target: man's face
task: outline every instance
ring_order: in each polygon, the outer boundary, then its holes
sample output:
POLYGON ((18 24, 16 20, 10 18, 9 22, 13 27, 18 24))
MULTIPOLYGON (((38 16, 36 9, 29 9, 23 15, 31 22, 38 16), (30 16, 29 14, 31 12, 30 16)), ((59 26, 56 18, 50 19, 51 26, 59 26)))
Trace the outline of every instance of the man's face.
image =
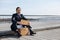
POLYGON ((21 9, 19 7, 16 11, 17 13, 21 13, 21 9))

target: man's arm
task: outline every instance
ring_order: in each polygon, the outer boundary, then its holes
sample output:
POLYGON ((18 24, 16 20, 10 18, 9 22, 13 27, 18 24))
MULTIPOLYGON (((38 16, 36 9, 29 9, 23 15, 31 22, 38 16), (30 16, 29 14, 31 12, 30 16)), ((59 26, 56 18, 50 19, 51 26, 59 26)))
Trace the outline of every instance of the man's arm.
POLYGON ((11 20, 13 24, 16 24, 17 22, 15 19, 15 13, 14 15, 13 13, 12 18, 11 20))
POLYGON ((22 19, 27 20, 29 19, 25 18, 23 14, 21 14, 22 18, 22 19))
POLYGON ((12 17, 12 23, 15 24, 22 24, 16 20, 15 17, 17 15, 13 14, 12 17))

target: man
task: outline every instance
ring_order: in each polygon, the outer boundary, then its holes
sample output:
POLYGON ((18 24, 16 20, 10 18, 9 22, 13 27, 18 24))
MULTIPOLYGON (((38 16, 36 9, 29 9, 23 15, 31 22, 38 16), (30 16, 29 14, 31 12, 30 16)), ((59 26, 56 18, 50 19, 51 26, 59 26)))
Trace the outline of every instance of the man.
POLYGON ((16 13, 12 15, 12 25, 11 25, 11 30, 17 33, 19 38, 21 36, 18 31, 17 31, 18 29, 20 27, 21 29, 22 27, 27 26, 30 32, 30 35, 36 34, 31 30, 31 26, 30 25, 23 25, 20 23, 21 19, 28 20, 28 19, 27 19, 23 16, 23 14, 21 14, 21 8, 19 7, 16 8, 16 13), (18 27, 18 26, 20 26, 18 27))

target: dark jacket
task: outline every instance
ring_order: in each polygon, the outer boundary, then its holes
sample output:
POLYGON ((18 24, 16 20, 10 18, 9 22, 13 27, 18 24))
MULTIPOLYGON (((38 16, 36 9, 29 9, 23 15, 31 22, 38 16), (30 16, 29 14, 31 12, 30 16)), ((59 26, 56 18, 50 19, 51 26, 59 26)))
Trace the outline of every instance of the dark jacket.
POLYGON ((12 17, 11 22, 12 20, 11 30, 14 31, 18 28, 17 27, 16 25, 20 25, 16 23, 19 21, 21 21, 21 19, 28 20, 22 15, 24 14, 20 14, 20 16, 16 13, 12 15, 12 17))
MULTIPOLYGON (((16 31, 17 27, 16 25, 21 25, 16 23, 19 21, 20 23, 21 19, 27 20, 29 20, 25 18, 23 14, 18 15, 17 13, 16 13, 12 15, 12 20, 11 18, 12 23, 11 28, 12 31, 16 31)), ((26 26, 29 28, 31 28, 31 26, 29 25, 22 25, 23 27, 26 26)))

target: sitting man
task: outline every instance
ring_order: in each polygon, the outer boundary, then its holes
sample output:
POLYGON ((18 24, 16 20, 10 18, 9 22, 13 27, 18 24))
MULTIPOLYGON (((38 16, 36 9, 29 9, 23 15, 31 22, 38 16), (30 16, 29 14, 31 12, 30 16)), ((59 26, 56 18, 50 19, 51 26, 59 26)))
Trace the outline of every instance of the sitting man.
POLYGON ((23 28, 21 27, 27 26, 30 32, 30 35, 37 34, 35 33, 31 30, 31 26, 29 25, 23 25, 20 23, 21 19, 27 20, 23 15, 22 13, 21 15, 21 8, 19 7, 16 8, 16 13, 12 15, 12 19, 11 22, 12 20, 11 30, 17 33, 19 38, 21 36, 17 30, 19 29, 17 28, 23 28))

